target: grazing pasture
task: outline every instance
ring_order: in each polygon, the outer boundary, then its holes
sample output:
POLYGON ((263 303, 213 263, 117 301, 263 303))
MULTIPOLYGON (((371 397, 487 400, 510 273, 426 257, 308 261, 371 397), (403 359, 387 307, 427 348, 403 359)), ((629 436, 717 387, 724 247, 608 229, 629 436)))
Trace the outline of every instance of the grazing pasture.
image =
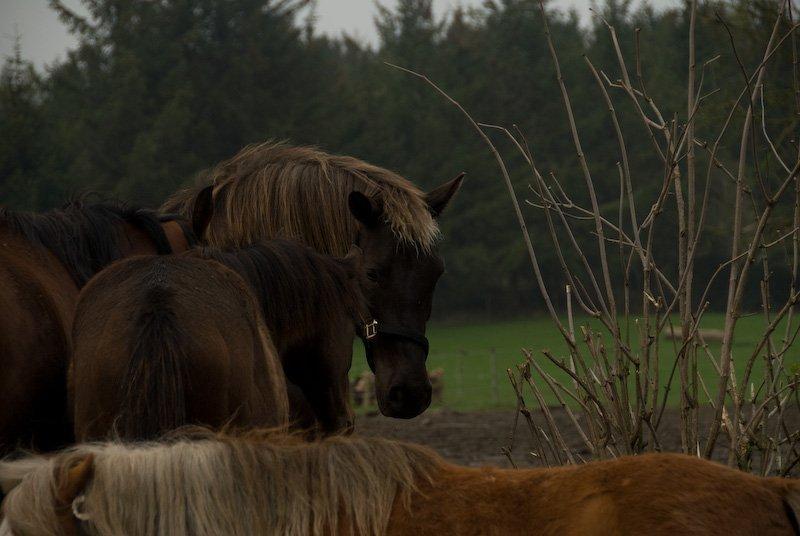
MULTIPOLYGON (((565 375, 541 355, 540 350, 549 349, 557 356, 565 356, 566 344, 548 316, 535 317, 494 322, 462 323, 443 323, 432 322, 428 329, 428 337, 432 345, 427 365, 430 371, 440 366, 444 371, 444 403, 440 406, 459 411, 511 408, 515 405, 514 391, 510 388, 506 370, 524 361, 521 348, 533 349, 534 357, 540 357, 540 364, 550 373, 565 380, 565 375)), ((738 369, 747 359, 763 333, 763 316, 749 315, 739 321, 733 353, 738 369)), ((356 378, 367 366, 361 343, 356 341, 350 378, 356 378)), ((706 313, 702 325, 704 329, 714 329, 722 327, 725 318, 720 313, 706 313)), ((660 364, 662 377, 668 377, 674 364, 673 357, 664 359, 660 364)), ((699 367, 704 377, 713 378, 713 366, 706 360, 700 360, 699 367)), ((787 355, 786 366, 800 368, 800 351, 787 355)), ((672 388, 668 395, 668 404, 676 406, 679 399, 678 389, 672 388)), ((711 349, 717 353, 720 342, 708 342, 711 349)), ((671 349, 671 343, 663 337, 664 349, 671 349)), ((584 325, 589 319, 576 319, 576 325, 584 325)), ((760 360, 755 366, 759 372, 763 364, 760 360)), ((548 402, 557 403, 551 394, 548 402)))

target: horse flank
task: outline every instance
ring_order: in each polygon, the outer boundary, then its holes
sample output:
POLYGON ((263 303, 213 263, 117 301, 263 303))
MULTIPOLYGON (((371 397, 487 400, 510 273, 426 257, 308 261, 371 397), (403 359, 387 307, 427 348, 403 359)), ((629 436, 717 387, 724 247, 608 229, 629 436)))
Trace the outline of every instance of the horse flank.
MULTIPOLYGON (((97 272, 123 255, 120 246, 125 237, 122 226, 127 223, 145 233, 152 242, 158 254, 168 254, 173 251, 160 223, 166 219, 151 211, 127 206, 121 203, 101 203, 87 204, 81 201, 73 201, 61 209, 44 213, 18 212, 0 208, 0 226, 21 235, 29 242, 48 249, 59 259, 77 285, 81 287, 97 272)), ((165 217, 170 220, 175 218, 165 217)))
MULTIPOLYGON (((356 238, 357 226, 349 211, 347 197, 353 191, 360 191, 381 207, 386 219, 399 242, 411 245, 424 252, 430 251, 439 235, 439 229, 427 206, 424 193, 412 183, 393 172, 348 156, 331 155, 311 147, 293 147, 281 142, 269 142, 248 146, 232 158, 218 165, 201 180, 203 184, 214 184, 215 214, 224 215, 224 224, 209 226, 205 239, 211 245, 222 247, 241 246, 277 237, 301 239, 318 251, 342 257, 356 238)), ((162 211, 180 213, 189 217, 201 186, 186 189, 175 194, 162 207, 162 211)))
MULTIPOLYGON (((169 443, 126 445, 114 443, 80 445, 54 458, 43 459, 8 496, 4 510, 15 535, 58 533, 57 521, 45 498, 53 499, 54 473, 72 466, 89 453, 95 454, 94 477, 85 490, 85 501, 79 510, 90 519, 82 524, 89 534, 154 534, 239 535, 259 534, 316 535, 348 532, 360 535, 384 534, 397 496, 406 506, 420 481, 430 481, 430 475, 445 463, 434 452, 423 447, 377 438, 331 438, 311 444, 292 436, 261 431, 235 437, 207 435, 208 439, 185 438, 169 443)), ((15 461, 0 465, 0 481, 16 475, 15 461)))

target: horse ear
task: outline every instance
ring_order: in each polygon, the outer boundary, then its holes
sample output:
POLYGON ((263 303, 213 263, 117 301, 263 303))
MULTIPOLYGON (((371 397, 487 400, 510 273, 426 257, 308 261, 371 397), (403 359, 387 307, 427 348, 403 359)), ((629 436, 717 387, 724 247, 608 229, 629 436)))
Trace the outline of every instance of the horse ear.
POLYGON ((380 219, 380 210, 373 201, 361 192, 357 191, 352 191, 348 197, 348 203, 351 214, 361 223, 367 227, 372 227, 379 223, 380 219))
POLYGON ((438 218, 446 207, 452 198, 460 188, 466 173, 462 171, 458 176, 427 193, 425 197, 430 211, 434 218, 438 218))
POLYGON ((94 454, 90 453, 67 468, 57 468, 55 475, 56 480, 55 487, 55 508, 58 522, 63 534, 70 536, 79 534, 78 524, 73 512, 73 502, 85 489, 94 472, 94 454))
POLYGON ((213 215, 213 184, 202 189, 196 197, 191 216, 192 224, 192 229, 198 239, 202 239, 206 229, 210 222, 213 215))

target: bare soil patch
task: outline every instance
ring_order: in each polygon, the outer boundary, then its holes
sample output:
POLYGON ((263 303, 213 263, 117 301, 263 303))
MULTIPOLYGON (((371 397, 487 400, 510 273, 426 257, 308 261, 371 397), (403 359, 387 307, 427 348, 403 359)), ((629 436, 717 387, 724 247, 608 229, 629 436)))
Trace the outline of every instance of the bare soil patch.
MULTIPOLYGON (((488 411, 462 412, 445 409, 433 409, 416 418, 407 420, 391 419, 377 414, 359 415, 356 424, 357 433, 369 436, 379 436, 413 442, 431 447, 449 461, 468 466, 492 465, 506 467, 512 466, 500 448, 510 445, 510 437, 515 421, 514 409, 488 411)), ((535 466, 538 462, 529 454, 533 449, 533 443, 527 424, 521 416, 514 437, 512 457, 518 466, 535 466)), ((681 451, 679 410, 667 409, 664 414, 660 428, 661 451, 681 451)), ((567 443, 584 455, 579 437, 560 408, 553 408, 552 412, 567 443)), ((722 437, 715 458, 721 461, 727 460, 727 448, 722 437)), ((706 411, 701 416, 701 430, 706 428, 711 415, 706 411)))

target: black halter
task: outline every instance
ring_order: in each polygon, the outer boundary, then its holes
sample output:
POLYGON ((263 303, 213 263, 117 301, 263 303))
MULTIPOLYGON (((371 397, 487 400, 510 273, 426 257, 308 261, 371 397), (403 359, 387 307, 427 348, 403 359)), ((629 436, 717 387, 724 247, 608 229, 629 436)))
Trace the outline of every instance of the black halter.
POLYGON ((358 329, 359 336, 363 342, 368 364, 373 373, 375 372, 374 359, 372 354, 373 350, 373 342, 378 335, 399 338, 412 342, 420 346, 424 351, 425 359, 427 359, 429 348, 429 342, 425 335, 419 331, 401 326, 392 325, 381 323, 374 319, 369 322, 364 322, 358 329))

